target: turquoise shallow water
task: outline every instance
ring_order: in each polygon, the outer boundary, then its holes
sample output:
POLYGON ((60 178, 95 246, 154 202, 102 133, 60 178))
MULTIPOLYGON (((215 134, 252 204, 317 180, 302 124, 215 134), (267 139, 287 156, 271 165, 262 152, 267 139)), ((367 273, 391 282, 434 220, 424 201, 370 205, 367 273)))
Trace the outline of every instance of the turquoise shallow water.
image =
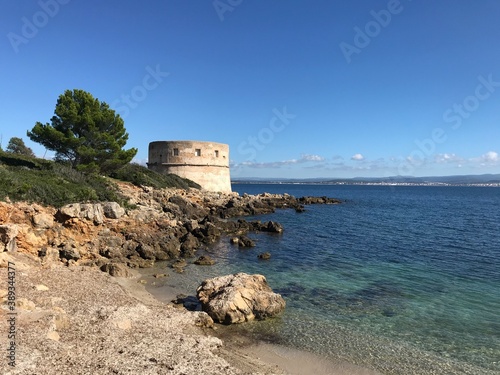
POLYGON ((292 185, 233 185, 239 193, 289 193, 296 196, 311 195, 325 195, 346 200, 342 205, 308 206, 306 212, 299 214, 291 210, 282 210, 256 219, 280 221, 286 229, 282 235, 251 234, 258 247, 248 250, 241 250, 230 245, 226 239, 207 250, 218 262, 212 267, 189 266, 183 275, 172 274, 167 283, 192 294, 203 278, 238 272, 260 273, 266 276, 272 288, 282 294, 287 301, 286 311, 280 318, 230 328, 287 345, 309 350, 333 359, 343 360, 376 369, 385 374, 500 374, 500 189, 481 187, 407 187, 292 185), (257 260, 257 255, 264 251, 270 251, 273 257, 268 261, 257 260))

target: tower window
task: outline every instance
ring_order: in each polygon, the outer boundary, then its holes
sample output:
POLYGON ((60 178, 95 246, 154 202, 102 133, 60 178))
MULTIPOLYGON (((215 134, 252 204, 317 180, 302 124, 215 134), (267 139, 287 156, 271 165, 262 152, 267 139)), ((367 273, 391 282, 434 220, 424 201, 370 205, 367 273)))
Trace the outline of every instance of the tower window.
POLYGON ((195 156, 201 156, 201 149, 195 149, 195 156))
POLYGON ((179 150, 178 148, 174 148, 173 151, 173 156, 179 156, 179 150))
POLYGON ((219 150, 215 150, 215 157, 219 157, 219 150))

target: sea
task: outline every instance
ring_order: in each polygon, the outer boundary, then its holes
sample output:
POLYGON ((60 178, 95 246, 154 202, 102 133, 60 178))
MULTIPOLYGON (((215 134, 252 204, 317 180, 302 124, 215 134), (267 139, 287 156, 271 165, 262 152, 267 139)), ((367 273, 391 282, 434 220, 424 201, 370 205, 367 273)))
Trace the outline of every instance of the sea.
POLYGON ((273 290, 283 295, 287 304, 284 313, 277 318, 231 326, 233 332, 292 348, 308 351, 328 359, 350 363, 374 370, 382 374, 500 374, 500 188, 473 186, 400 186, 273 184, 233 184, 233 190, 241 194, 286 193, 296 196, 327 196, 341 199, 344 203, 333 205, 309 205, 302 214, 290 209, 278 210, 274 213, 245 218, 249 220, 277 221, 284 226, 283 234, 249 233, 258 245, 249 249, 242 249, 230 244, 228 237, 200 252, 208 254, 217 261, 214 266, 196 266, 190 264, 182 274, 171 273, 166 284, 189 295, 195 295, 197 286, 206 278, 239 272, 263 274, 273 290), (270 260, 259 260, 257 255, 263 252, 271 253, 270 260))

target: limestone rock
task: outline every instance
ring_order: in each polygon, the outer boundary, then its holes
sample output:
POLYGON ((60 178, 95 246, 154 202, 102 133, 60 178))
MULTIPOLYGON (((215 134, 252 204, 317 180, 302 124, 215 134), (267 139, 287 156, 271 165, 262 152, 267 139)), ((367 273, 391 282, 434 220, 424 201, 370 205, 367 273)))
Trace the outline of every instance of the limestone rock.
POLYGON ((38 213, 33 216, 32 219, 33 226, 38 229, 48 229, 53 227, 54 225, 54 217, 51 215, 41 212, 43 213, 38 213))
POLYGON ((100 267, 101 271, 109 273, 111 276, 116 277, 131 277, 131 273, 126 266, 120 263, 107 263, 100 267))
POLYGON ((178 210, 184 215, 189 218, 199 218, 203 217, 206 211, 205 209, 183 197, 177 195, 169 198, 168 202, 178 206, 178 210))
POLYGON ((214 326, 214 322, 213 320, 207 313, 203 312, 197 312, 196 314, 195 321, 195 325, 199 327, 206 328, 213 328, 214 326))
POLYGON ((101 204, 79 203, 75 203, 66 205, 60 208, 56 214, 56 217, 61 221, 65 221, 72 218, 77 218, 84 219, 92 221, 96 224, 102 224, 104 220, 104 213, 103 208, 101 204))
POLYGON ((187 265, 187 263, 185 259, 178 259, 170 266, 178 273, 183 273, 184 271, 184 269, 187 265))
POLYGON ((181 239, 181 256, 186 257, 194 257, 194 255, 196 251, 200 246, 200 241, 195 236, 190 233, 185 234, 181 239))
POLYGON ((75 261, 81 258, 80 252, 79 251, 76 247, 76 243, 66 243, 60 245, 61 249, 59 251, 60 258, 68 260, 75 260, 75 261))
POLYGON ((239 323, 256 319, 260 320, 277 315, 285 308, 285 301, 282 296, 272 291, 263 275, 249 275, 245 273, 240 273, 209 279, 204 281, 197 290, 197 296, 202 304, 203 311, 207 312, 214 321, 226 324, 239 323))
POLYGON ((206 255, 202 256, 200 256, 194 263, 194 264, 199 265, 211 265, 215 264, 215 262, 210 256, 206 255))
POLYGON ((15 224, 5 224, 0 226, 0 252, 3 251, 13 252, 17 250, 16 239, 17 234, 18 235, 19 231, 19 227, 15 224))
POLYGON ((114 219, 118 219, 122 217, 125 213, 125 211, 118 203, 114 202, 106 202, 102 204, 103 211, 105 216, 108 218, 114 219))
POLYGON ((269 252, 265 252, 260 254, 259 253, 258 258, 263 260, 267 260, 271 258, 271 254, 269 252))
POLYGON ((265 231, 273 233, 281 233, 283 232, 283 228, 281 224, 276 222, 271 221, 267 222, 267 223, 265 231))
POLYGON ((47 265, 52 264, 59 262, 60 256, 60 252, 58 249, 51 247, 43 247, 38 251, 38 255, 41 259, 43 265, 47 265))
POLYGON ((239 236, 237 244, 238 242, 239 247, 255 247, 256 245, 254 241, 249 238, 245 236, 239 236))

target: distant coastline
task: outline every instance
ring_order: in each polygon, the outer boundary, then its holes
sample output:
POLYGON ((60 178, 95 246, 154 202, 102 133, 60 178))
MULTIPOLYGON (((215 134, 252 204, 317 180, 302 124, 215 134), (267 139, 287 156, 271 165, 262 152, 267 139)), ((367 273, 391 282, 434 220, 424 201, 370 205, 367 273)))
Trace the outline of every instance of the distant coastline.
POLYGON ((372 178, 362 178, 364 177, 345 179, 319 178, 299 179, 294 179, 280 178, 276 179, 260 178, 241 178, 232 180, 231 184, 292 184, 315 185, 362 185, 385 186, 467 186, 490 187, 500 187, 500 174, 486 174, 484 175, 469 175, 447 176, 416 177, 408 176, 399 176, 372 178))
POLYGON ((231 184, 260 184, 277 185, 281 184, 300 185, 343 185, 350 186, 348 185, 356 186, 354 185, 373 186, 443 186, 484 187, 500 187, 500 182, 490 183, 440 183, 434 182, 420 183, 386 182, 317 182, 293 182, 271 181, 254 181, 240 180, 231 181, 231 184))

